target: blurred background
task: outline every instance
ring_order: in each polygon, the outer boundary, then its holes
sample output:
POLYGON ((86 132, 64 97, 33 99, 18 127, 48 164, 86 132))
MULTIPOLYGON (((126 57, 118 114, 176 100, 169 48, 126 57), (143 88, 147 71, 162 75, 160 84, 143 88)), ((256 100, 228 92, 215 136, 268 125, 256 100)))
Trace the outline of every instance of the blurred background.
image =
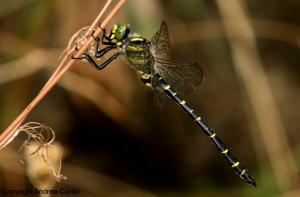
MULTIPOLYGON (((300 134, 300 101, 299 73, 300 57, 300 0, 278 0, 252 1, 232 0, 225 1, 193 0, 180 1, 162 0, 128 0, 108 27, 115 23, 130 24, 134 31, 149 39, 159 28, 161 21, 165 20, 169 26, 169 30, 173 52, 178 59, 198 62, 202 66, 205 76, 204 80, 198 89, 185 97, 187 101, 217 133, 252 173, 258 184, 257 188, 247 185, 236 175, 214 146, 194 123, 175 103, 170 101, 162 111, 157 110, 154 105, 152 92, 141 83, 124 58, 120 58, 103 70, 99 72, 84 62, 76 62, 72 68, 29 116, 26 122, 33 121, 44 123, 55 131, 58 151, 62 159, 62 174, 69 178, 54 185, 53 180, 47 188, 65 188, 71 190, 80 190, 79 194, 60 194, 60 196, 139 196, 186 197, 202 196, 299 196, 300 134)), ((61 55, 73 34, 82 27, 90 24, 106 2, 101 0, 0 0, 0 127, 2 132, 37 94, 58 64, 61 55)), ((2 192, 9 189, 25 189, 39 187, 39 184, 51 179, 52 174, 44 173, 40 166, 18 149, 27 136, 21 134, 17 139, 0 152, 0 187, 2 192), (25 158, 25 164, 19 162, 25 158)))

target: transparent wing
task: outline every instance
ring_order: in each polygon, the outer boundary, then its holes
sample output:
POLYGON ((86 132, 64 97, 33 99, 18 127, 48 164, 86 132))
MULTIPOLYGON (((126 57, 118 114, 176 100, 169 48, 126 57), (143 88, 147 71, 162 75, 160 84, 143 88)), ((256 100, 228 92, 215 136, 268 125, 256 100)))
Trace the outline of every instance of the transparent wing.
POLYGON ((155 59, 155 61, 154 68, 157 73, 160 74, 165 81, 170 84, 172 88, 180 94, 188 94, 199 86, 203 78, 203 71, 202 69, 198 63, 188 62, 173 62, 169 60, 161 59, 155 59))
POLYGON ((170 42, 169 38, 168 29, 166 23, 163 21, 161 24, 159 31, 154 34, 151 40, 151 44, 153 48, 154 48, 156 53, 165 53, 166 55, 170 53, 170 42))
POLYGON ((151 51, 153 55, 155 60, 154 67, 154 71, 161 75, 171 86, 176 91, 181 94, 186 94, 190 92, 199 86, 203 78, 203 71, 201 67, 198 63, 186 62, 174 62, 171 57, 170 50, 170 43, 169 38, 167 24, 163 21, 158 32, 154 34, 151 40, 151 51))
POLYGON ((157 75, 153 75, 151 79, 151 85, 152 83, 154 98, 153 96, 154 104, 159 110, 162 110, 165 105, 166 104, 168 100, 167 97, 160 86, 159 81, 159 76, 157 75))
POLYGON ((167 103, 168 99, 164 92, 159 89, 153 89, 153 98, 155 107, 159 110, 162 110, 167 103))

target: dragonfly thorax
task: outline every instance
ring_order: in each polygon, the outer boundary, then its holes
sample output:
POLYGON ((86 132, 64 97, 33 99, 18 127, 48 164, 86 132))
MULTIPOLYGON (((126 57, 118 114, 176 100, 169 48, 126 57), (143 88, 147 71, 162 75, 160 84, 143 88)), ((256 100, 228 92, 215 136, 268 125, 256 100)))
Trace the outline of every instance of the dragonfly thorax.
POLYGON ((144 38, 140 37, 128 37, 121 48, 122 52, 127 59, 128 61, 133 67, 136 71, 142 71, 146 73, 150 74, 153 66, 154 60, 149 48, 150 42, 144 38))

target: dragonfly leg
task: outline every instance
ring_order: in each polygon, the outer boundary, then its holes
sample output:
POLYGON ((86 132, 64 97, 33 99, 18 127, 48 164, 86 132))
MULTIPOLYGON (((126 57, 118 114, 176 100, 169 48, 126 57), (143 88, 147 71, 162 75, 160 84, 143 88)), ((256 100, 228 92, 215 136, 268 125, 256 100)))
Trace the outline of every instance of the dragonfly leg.
POLYGON ((104 35, 104 33, 102 38, 101 40, 97 37, 94 36, 94 34, 90 35, 93 37, 96 42, 96 46, 95 57, 98 58, 102 57, 102 56, 110 50, 118 47, 115 46, 115 43, 109 42, 104 42, 103 44, 103 39, 105 38, 104 35), (100 42, 102 39, 102 44, 109 45, 109 46, 105 48, 100 50, 100 42))
POLYGON ((108 59, 104 62, 101 64, 97 66, 100 67, 96 69, 101 69, 105 68, 108 64, 115 60, 121 53, 118 52, 114 54, 108 59))
POLYGON ((115 49, 118 47, 114 46, 108 46, 100 50, 99 47, 99 43, 97 42, 96 50, 95 52, 95 56, 96 58, 100 58, 102 57, 108 52, 113 49, 115 49))
POLYGON ((104 69, 107 65, 117 58, 120 54, 121 53, 116 53, 113 55, 111 57, 101 64, 97 64, 95 60, 94 60, 92 56, 86 53, 82 53, 84 54, 80 57, 76 57, 72 56, 73 59, 80 60, 84 59, 86 60, 93 66, 97 69, 100 70, 104 69))
MULTIPOLYGON (((113 49, 117 48, 117 45, 116 47, 115 43, 108 42, 104 42, 103 39, 109 39, 106 36, 106 30, 101 27, 101 23, 99 26, 103 31, 103 35, 101 40, 97 37, 94 36, 94 34, 91 35, 94 39, 96 41, 96 45, 95 56, 96 58, 100 58, 102 57, 108 52, 113 49), (100 42, 102 39, 102 43, 106 45, 110 45, 102 49, 100 49, 100 42)), ((93 62, 92 62, 88 60, 93 58, 90 57, 85 58, 93 65, 94 65, 95 61, 93 59, 93 62)))

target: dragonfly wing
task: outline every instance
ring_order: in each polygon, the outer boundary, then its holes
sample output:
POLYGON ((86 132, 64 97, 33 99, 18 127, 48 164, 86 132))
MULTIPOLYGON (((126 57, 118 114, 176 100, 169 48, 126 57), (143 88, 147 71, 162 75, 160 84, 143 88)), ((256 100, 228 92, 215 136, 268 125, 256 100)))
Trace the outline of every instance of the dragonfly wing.
POLYGON ((155 33, 151 40, 151 51, 153 55, 155 60, 154 67, 154 71, 161 75, 176 91, 183 94, 187 94, 199 86, 203 78, 203 71, 201 67, 198 63, 184 62, 173 62, 170 49, 170 41, 169 37, 168 28, 164 20, 161 24, 159 31, 155 33))
POLYGON ((155 53, 164 53, 169 54, 170 52, 170 41, 169 37, 168 28, 165 22, 163 21, 161 24, 159 31, 157 31, 154 35, 151 40, 151 44, 154 49, 155 49, 155 53))
POLYGON ((170 84, 172 88, 180 94, 187 94, 189 93, 198 87, 202 81, 203 77, 203 71, 201 67, 198 63, 190 62, 173 62, 168 60, 160 59, 156 59, 155 61, 154 68, 156 72, 160 74, 165 81, 170 84))
POLYGON ((160 110, 164 109, 163 108, 166 104, 168 100, 168 99, 164 92, 159 89, 153 89, 153 94, 154 94, 153 98, 155 107, 160 110))

